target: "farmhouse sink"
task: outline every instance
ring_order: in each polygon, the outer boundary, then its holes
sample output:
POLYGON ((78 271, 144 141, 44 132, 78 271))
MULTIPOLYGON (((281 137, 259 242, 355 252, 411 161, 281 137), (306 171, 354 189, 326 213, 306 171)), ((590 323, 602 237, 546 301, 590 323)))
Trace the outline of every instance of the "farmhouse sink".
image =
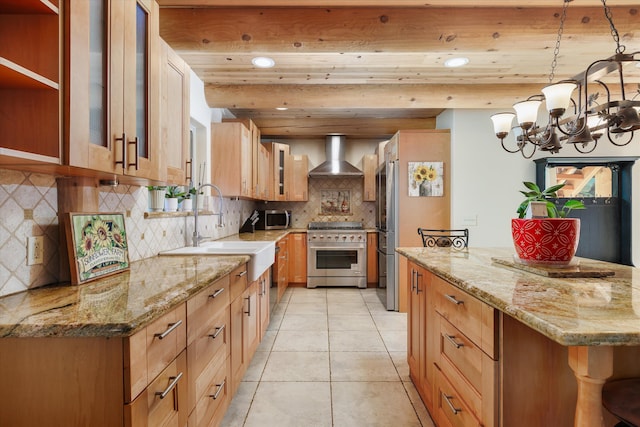
POLYGON ((246 255, 250 256, 250 260, 247 266, 248 280, 253 281, 257 280, 261 274, 269 268, 274 263, 275 253, 275 243, 262 241, 243 241, 226 240, 222 241, 202 242, 199 247, 185 247, 158 253, 162 256, 178 255, 182 256, 189 255, 246 255))

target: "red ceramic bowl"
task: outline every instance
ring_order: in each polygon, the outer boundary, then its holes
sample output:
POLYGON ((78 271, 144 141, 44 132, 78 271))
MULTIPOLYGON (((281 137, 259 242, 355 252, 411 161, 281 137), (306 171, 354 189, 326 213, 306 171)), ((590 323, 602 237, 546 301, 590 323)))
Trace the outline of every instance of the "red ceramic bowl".
POLYGON ((530 264, 561 265, 566 265, 570 263, 574 256, 578 246, 580 230, 580 219, 574 218, 558 218, 524 219, 512 219, 512 234, 514 245, 517 255, 522 262, 530 264))

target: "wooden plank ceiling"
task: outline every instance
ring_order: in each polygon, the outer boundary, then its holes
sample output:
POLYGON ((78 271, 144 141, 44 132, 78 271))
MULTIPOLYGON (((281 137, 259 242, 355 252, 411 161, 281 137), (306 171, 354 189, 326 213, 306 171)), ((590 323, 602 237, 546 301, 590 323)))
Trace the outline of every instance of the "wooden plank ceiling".
MULTIPOLYGON (((563 2, 559 0, 428 1, 402 0, 306 0, 159 0, 161 7, 161 36, 185 59, 204 82, 207 102, 212 107, 228 108, 237 117, 251 117, 266 135, 277 137, 315 137, 331 132, 344 133, 351 137, 368 138, 388 137, 399 128, 434 128, 434 117, 446 108, 509 109, 512 104, 538 92, 548 82, 563 2), (269 69, 258 69, 250 63, 254 56, 270 56, 277 65, 269 69), (465 55, 470 61, 466 67, 452 69, 443 67, 445 59, 465 55), (287 111, 278 111, 275 107, 288 107, 287 111)), ((594 61, 612 56, 616 47, 599 0, 579 0, 569 4, 554 81, 574 77, 594 61)), ((608 0, 615 24, 627 53, 640 51, 640 15, 637 0, 608 0)), ((637 93, 640 80, 640 68, 630 64, 624 71, 629 93, 637 93)))

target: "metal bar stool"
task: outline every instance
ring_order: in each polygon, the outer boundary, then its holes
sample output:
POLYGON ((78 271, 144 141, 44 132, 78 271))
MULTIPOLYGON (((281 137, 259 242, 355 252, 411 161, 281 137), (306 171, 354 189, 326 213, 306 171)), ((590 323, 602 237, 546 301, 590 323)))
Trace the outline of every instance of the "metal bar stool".
POLYGON ((468 241, 469 233, 468 229, 430 229, 418 228, 416 232, 421 236, 424 247, 450 247, 456 249, 468 249, 468 241))
POLYGON ((640 378, 629 378, 609 381, 604 384, 602 392, 602 402, 604 407, 620 421, 615 427, 636 427, 640 426, 640 378))

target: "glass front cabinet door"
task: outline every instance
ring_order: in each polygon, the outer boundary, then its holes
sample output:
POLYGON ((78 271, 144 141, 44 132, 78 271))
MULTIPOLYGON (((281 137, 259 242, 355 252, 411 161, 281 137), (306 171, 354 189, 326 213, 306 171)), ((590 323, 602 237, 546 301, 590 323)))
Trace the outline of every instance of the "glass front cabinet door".
POLYGON ((65 137, 66 158, 69 165, 107 172, 156 179, 162 179, 159 164, 160 47, 159 28, 159 8, 155 0, 91 0, 87 1, 68 1, 65 8, 66 46, 68 54, 66 62, 65 137))

